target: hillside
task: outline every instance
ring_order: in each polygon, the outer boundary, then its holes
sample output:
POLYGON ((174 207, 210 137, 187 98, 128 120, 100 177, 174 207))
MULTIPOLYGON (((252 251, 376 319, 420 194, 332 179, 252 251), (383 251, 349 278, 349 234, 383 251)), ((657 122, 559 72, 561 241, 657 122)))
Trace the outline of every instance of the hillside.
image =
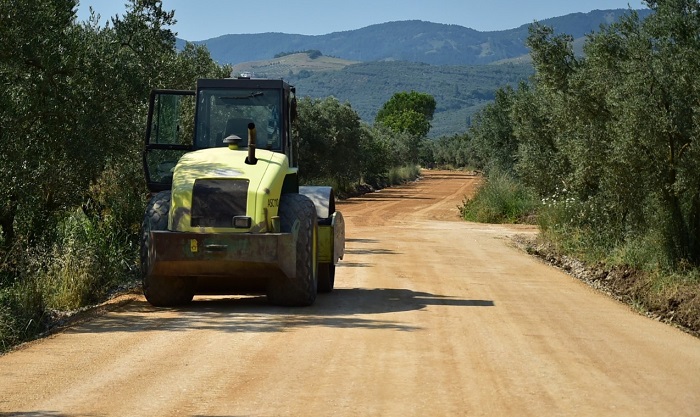
POLYGON ((342 102, 349 102, 362 118, 369 123, 373 122, 377 112, 386 101, 396 92, 415 90, 433 95, 437 103, 436 111, 429 136, 434 137, 459 133, 466 131, 471 116, 484 105, 493 100, 496 89, 506 85, 516 86, 519 82, 528 78, 533 72, 531 65, 513 65, 437 66, 420 63, 400 62, 370 62, 350 65, 338 71, 318 72, 305 77, 295 76, 287 79, 296 86, 299 96, 307 96, 315 98, 334 96, 342 102))
MULTIPOLYGON (((315 36, 277 33, 247 34, 231 34, 199 42, 207 46, 216 62, 233 64, 270 59, 280 52, 319 50, 325 55, 352 61, 402 61, 421 62, 436 65, 463 65, 486 64, 521 57, 528 53, 525 43, 530 22, 526 22, 520 27, 504 31, 482 32, 457 25, 449 25, 420 21, 400 21, 373 25, 360 29, 315 36)), ((598 29, 601 24, 612 23, 629 10, 620 9, 616 10, 597 10, 587 13, 579 13, 542 20, 541 23, 554 27, 558 33, 566 33, 578 38, 598 29)), ((650 13, 649 9, 637 11, 643 18, 650 13)))
POLYGON ((249 74, 259 78, 279 78, 290 79, 294 77, 302 77, 307 76, 314 72, 336 71, 358 62, 345 60, 338 58, 323 56, 323 55, 315 57, 308 53, 295 53, 267 60, 254 61, 241 63, 233 66, 232 71, 233 75, 249 74))

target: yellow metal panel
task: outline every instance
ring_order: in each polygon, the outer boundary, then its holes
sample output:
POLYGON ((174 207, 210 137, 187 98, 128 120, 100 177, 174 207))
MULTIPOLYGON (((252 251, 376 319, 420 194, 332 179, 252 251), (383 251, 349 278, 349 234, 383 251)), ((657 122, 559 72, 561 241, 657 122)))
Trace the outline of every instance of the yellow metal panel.
POLYGON ((233 150, 223 147, 200 150, 188 153, 181 158, 174 171, 171 206, 169 214, 169 230, 186 232, 219 233, 265 232, 271 230, 271 217, 277 215, 279 199, 285 175, 293 169, 289 168, 287 158, 284 154, 263 150, 257 150, 256 155, 258 163, 250 166, 244 162, 248 154, 246 150, 233 150), (244 229, 201 227, 191 227, 192 190, 196 179, 249 179, 249 185, 246 213, 253 220, 251 230, 244 229))
POLYGON ((319 237, 318 246, 318 259, 320 263, 335 263, 335 260, 333 259, 334 249, 333 245, 334 243, 334 238, 333 227, 329 225, 325 226, 319 226, 318 237, 319 237))

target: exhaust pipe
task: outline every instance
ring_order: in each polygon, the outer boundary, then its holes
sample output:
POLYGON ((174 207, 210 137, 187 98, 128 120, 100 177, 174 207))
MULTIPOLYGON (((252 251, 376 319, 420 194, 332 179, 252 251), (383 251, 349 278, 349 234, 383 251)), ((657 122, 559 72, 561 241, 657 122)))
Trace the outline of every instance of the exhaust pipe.
POLYGON ((248 127, 248 155, 245 161, 246 164, 253 165, 257 164, 257 159, 255 155, 256 143, 256 129, 254 123, 249 123, 247 127, 248 127))

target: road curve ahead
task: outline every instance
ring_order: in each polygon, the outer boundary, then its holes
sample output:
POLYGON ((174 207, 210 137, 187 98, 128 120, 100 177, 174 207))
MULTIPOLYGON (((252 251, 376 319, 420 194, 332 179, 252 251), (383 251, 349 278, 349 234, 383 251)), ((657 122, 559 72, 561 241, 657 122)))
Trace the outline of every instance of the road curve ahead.
POLYGON ((532 229, 472 224, 459 221, 457 207, 464 195, 472 193, 479 179, 464 173, 428 171, 421 181, 350 200, 340 205, 347 222, 348 246, 346 256, 337 269, 337 288, 308 308, 268 307, 264 297, 198 297, 190 307, 175 309, 155 309, 138 297, 57 334, 0 357, 0 416, 461 416, 700 416, 700 340, 645 317, 512 247, 508 237, 514 233, 533 233, 532 229))

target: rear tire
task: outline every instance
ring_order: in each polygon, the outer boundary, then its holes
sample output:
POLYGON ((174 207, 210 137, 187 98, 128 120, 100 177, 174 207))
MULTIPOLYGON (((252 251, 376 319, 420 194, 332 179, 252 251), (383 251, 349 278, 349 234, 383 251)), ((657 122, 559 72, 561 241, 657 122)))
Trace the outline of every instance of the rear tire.
POLYGON ((160 231, 167 230, 168 222, 168 215, 171 199, 171 191, 163 191, 152 197, 147 206, 141 229, 141 249, 140 254, 142 282, 144 295, 150 304, 160 307, 175 306, 189 303, 194 295, 194 279, 189 277, 167 277, 150 275, 149 252, 151 246, 150 237, 150 231, 160 231))
POLYGON ((282 233, 293 233, 297 228, 296 251, 296 277, 283 277, 272 279, 268 285, 267 297, 271 304, 283 306, 308 306, 314 303, 317 293, 318 278, 317 243, 317 218, 315 206, 308 197, 298 194, 282 194, 280 202, 279 211, 282 233))
POLYGON ((329 263, 320 263, 318 270, 318 293, 331 293, 334 287, 335 271, 335 264, 329 263))

